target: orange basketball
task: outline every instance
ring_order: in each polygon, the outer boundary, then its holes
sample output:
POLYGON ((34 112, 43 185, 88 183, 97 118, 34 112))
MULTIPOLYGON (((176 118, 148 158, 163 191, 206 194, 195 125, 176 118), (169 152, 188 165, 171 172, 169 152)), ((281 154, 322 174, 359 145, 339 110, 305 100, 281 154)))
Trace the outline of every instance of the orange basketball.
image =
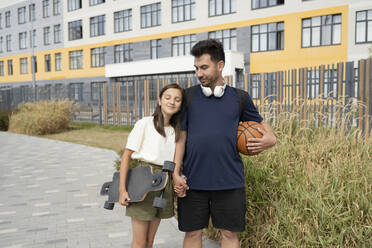
POLYGON ((260 152, 253 152, 249 151, 246 145, 248 142, 249 144, 248 139, 251 138, 261 138, 262 134, 259 132, 257 128, 259 128, 262 130, 264 130, 263 126, 259 123, 252 121, 248 121, 244 122, 241 122, 238 127, 237 136, 237 143, 238 151, 243 154, 248 155, 255 155, 259 153, 260 152))

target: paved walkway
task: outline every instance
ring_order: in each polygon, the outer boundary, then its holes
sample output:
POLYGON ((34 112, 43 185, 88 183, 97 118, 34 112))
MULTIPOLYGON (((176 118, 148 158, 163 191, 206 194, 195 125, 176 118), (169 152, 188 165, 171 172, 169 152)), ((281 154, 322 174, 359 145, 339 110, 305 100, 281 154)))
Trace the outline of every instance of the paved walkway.
MULTIPOLYGON (((113 151, 64 142, 4 132, 0 132, 0 247, 12 248, 61 247, 83 248, 130 247, 132 233, 130 219, 124 215, 124 207, 116 205, 113 211, 105 210, 103 206, 106 197, 100 196, 99 193, 102 183, 112 180, 113 162, 118 156, 113 151)), ((155 248, 172 248, 182 247, 183 233, 178 231, 177 222, 174 218, 161 222, 155 242, 155 248)), ((203 240, 203 247, 210 248, 215 248, 219 247, 216 243, 210 240, 203 240)))

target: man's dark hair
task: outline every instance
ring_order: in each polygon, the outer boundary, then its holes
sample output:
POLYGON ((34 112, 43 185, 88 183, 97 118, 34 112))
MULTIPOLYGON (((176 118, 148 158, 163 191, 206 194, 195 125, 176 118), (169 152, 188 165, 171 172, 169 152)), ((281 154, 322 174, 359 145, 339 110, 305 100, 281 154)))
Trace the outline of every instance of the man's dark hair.
POLYGON ((216 63, 222 60, 223 61, 225 62, 225 55, 222 43, 215 39, 206 39, 208 40, 204 40, 200 41, 193 46, 191 50, 191 54, 195 57, 200 57, 205 54, 209 54, 211 58, 212 61, 216 63))

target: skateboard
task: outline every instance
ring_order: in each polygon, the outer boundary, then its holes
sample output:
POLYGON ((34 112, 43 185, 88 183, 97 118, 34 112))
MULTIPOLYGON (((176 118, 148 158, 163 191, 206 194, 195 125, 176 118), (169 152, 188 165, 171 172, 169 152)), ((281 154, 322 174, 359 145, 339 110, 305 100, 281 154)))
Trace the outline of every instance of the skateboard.
MULTIPOLYGON (((164 161, 163 167, 161 173, 153 173, 151 166, 144 166, 138 167, 128 170, 126 182, 126 188, 127 188, 130 200, 129 202, 139 202, 143 201, 149 192, 154 191, 161 191, 160 197, 155 197, 153 202, 153 206, 159 208, 164 208, 166 205, 166 201, 163 197, 164 190, 168 182, 171 175, 169 174, 174 171, 175 163, 170 161, 164 161)), ((115 202, 119 202, 119 194, 120 172, 115 172, 113 175, 113 179, 109 182, 105 182, 102 186, 100 194, 103 195, 108 195, 108 200, 104 203, 104 209, 113 210, 115 202)))

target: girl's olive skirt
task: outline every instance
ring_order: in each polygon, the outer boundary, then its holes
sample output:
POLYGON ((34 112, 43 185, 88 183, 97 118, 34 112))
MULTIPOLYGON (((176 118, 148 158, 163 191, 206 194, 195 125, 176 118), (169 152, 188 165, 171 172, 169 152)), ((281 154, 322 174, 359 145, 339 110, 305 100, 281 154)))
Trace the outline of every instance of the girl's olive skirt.
MULTIPOLYGON (((171 174, 168 178, 168 182, 164 190, 163 198, 165 198, 167 202, 165 208, 163 209, 153 207, 153 201, 155 197, 159 197, 161 195, 161 191, 153 191, 148 193, 144 200, 140 202, 130 203, 126 208, 126 216, 132 217, 139 220, 146 221, 151 221, 156 218, 163 219, 170 218, 174 216, 174 201, 173 186, 173 182, 171 174)), ((143 162, 139 161, 132 160, 130 164, 135 163, 139 166, 144 166, 151 165, 153 173, 158 173, 162 171, 162 166, 143 162)))

